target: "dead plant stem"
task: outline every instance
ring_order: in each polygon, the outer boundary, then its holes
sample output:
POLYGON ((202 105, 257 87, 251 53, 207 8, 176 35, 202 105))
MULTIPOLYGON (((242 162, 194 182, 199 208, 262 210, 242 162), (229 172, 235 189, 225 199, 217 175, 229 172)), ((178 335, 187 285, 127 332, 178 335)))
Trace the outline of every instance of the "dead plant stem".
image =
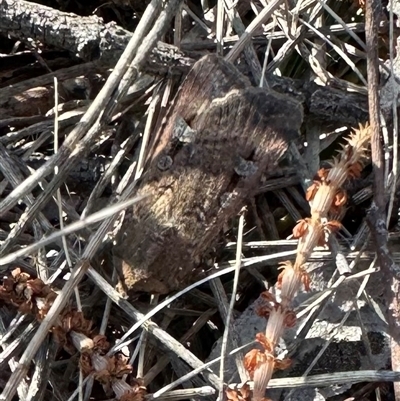
MULTIPOLYGON (((368 0, 366 4, 366 34, 367 56, 368 92, 369 112, 372 136, 371 141, 372 162, 374 177, 374 192, 373 201, 368 214, 368 222, 374 242, 378 260, 382 271, 385 284, 385 293, 386 301, 389 306, 389 312, 387 316, 391 338, 391 347, 392 367, 394 371, 400 371, 400 286, 399 282, 400 272, 399 266, 395 264, 388 249, 387 242, 388 235, 386 221, 386 202, 383 151, 380 135, 381 131, 380 126, 379 91, 378 46, 378 25, 381 12, 381 0, 368 0)), ((400 383, 394 383, 395 396, 396 400, 400 400, 400 383)))

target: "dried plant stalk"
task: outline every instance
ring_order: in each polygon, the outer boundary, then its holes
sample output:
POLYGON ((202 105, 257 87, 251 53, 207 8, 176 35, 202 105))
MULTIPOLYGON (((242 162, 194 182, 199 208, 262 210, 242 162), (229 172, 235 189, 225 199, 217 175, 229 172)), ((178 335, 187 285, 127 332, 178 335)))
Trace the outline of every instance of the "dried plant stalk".
MULTIPOLYGON (((131 400, 142 401, 146 393, 146 389, 140 379, 135 379, 132 386, 123 381, 123 376, 132 373, 132 367, 128 362, 128 358, 121 353, 110 355, 110 344, 105 336, 96 334, 92 328, 92 322, 84 317, 83 313, 71 307, 67 307, 59 316, 57 325, 53 326, 51 331, 57 342, 65 351, 71 354, 80 353, 80 368, 85 376, 93 375, 94 379, 101 383, 106 392, 113 390, 117 400, 127 401, 131 400)), ((18 312, 34 315, 38 321, 42 321, 46 316, 57 295, 51 287, 38 278, 31 278, 29 274, 22 272, 19 267, 12 271, 10 276, 4 278, 0 288, 0 301, 18 308, 18 312)))
POLYGON ((245 365, 254 381, 253 401, 258 401, 264 399, 265 390, 275 368, 284 369, 290 365, 290 360, 278 360, 275 355, 275 349, 285 327, 294 327, 297 318, 291 308, 292 301, 296 294, 303 286, 306 291, 309 289, 310 279, 305 269, 305 264, 316 246, 326 245, 328 236, 331 232, 340 228, 340 223, 329 219, 329 215, 338 215, 338 211, 343 207, 347 199, 342 186, 347 179, 359 176, 362 169, 362 164, 367 152, 367 145, 370 139, 369 126, 361 126, 355 130, 337 156, 333 159, 330 169, 320 169, 313 183, 307 192, 306 197, 311 207, 311 217, 298 222, 293 231, 294 237, 299 239, 296 258, 294 263, 288 261, 283 263, 282 270, 278 278, 277 287, 280 291, 279 297, 269 292, 265 292, 261 295, 267 303, 257 312, 268 319, 265 333, 258 333, 256 338, 264 350, 255 349, 250 351, 245 358, 245 365))

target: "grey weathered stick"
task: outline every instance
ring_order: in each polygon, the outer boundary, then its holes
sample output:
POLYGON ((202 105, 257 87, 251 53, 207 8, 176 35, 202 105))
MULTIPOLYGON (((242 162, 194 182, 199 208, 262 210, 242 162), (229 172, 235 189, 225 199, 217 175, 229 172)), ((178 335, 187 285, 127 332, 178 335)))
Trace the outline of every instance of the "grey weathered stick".
MULTIPOLYGON (((0 142, 5 145, 9 144, 30 136, 34 136, 38 135, 45 136, 49 136, 54 124, 52 120, 46 120, 31 125, 14 132, 11 132, 4 136, 0 137, 0 142)), ((60 129, 69 127, 75 124, 79 121, 83 114, 78 112, 74 115, 70 116, 64 119, 61 119, 60 124, 60 129)))
MULTIPOLYGON (((217 278, 210 282, 210 286, 217 303, 221 317, 226 323, 227 320, 229 305, 228 300, 226 295, 225 290, 222 284, 221 279, 217 278)), ((244 382, 249 379, 248 373, 245 369, 243 361, 244 361, 244 352, 239 352, 235 354, 235 361, 236 365, 239 375, 241 381, 244 382)), ((233 323, 229 320, 229 325, 225 326, 225 330, 228 330, 229 336, 229 349, 234 349, 238 348, 240 343, 238 335, 234 328, 233 323)), ((220 368, 220 377, 221 381, 220 385, 223 385, 224 381, 222 380, 221 371, 224 367, 222 362, 220 368)), ((226 348, 225 351, 220 354, 223 355, 222 361, 226 358, 226 348)))
POLYGON ((18 385, 28 372, 30 363, 34 357, 42 342, 45 338, 51 328, 55 323, 59 315, 66 305, 71 295, 83 277, 89 267, 89 260, 93 257, 104 237, 110 229, 111 224, 115 219, 111 218, 103 222, 96 234, 92 237, 81 258, 72 271, 70 279, 63 288, 61 292, 57 297, 45 318, 41 323, 31 342, 21 357, 18 365, 16 369, 12 374, 5 388, 0 396, 0 400, 7 400, 11 401, 16 391, 18 385))
MULTIPOLYGON (((201 387, 184 389, 177 390, 166 393, 161 397, 157 398, 157 400, 164 401, 174 401, 191 398, 195 399, 199 399, 201 397, 207 397, 207 399, 212 399, 209 397, 215 395, 215 389, 209 386, 205 386, 201 387)), ((156 399, 150 394, 144 397, 145 400, 154 400, 156 399)))
MULTIPOLYGON (((67 50, 86 62, 86 74, 99 62, 104 66, 114 66, 131 40, 133 34, 120 26, 113 24, 105 24, 103 20, 95 16, 84 17, 71 13, 64 12, 39 4, 22 0, 15 1, 9 0, 0 0, 0 30, 7 33, 13 38, 23 41, 32 38, 46 45, 53 47, 67 50)), ((176 57, 180 52, 175 48, 164 43, 160 43, 149 56, 145 62, 147 71, 164 74, 171 67, 177 72, 188 63, 184 57, 176 57)), ((134 34, 141 30, 143 26, 139 23, 134 34)), ((81 69, 79 65, 75 68, 81 69)))
MULTIPOLYGON (((179 340, 182 344, 186 343, 192 339, 199 331, 209 320, 215 313, 217 309, 208 309, 198 318, 190 328, 179 340)), ((145 385, 146 386, 153 381, 155 377, 159 374, 168 366, 169 362, 169 357, 167 353, 163 356, 158 358, 157 362, 147 370, 143 378, 145 385)))
MULTIPOLYGON (((35 357, 35 367, 34 371, 32 375, 28 393, 24 400, 30 401, 40 399, 39 390, 45 390, 49 375, 50 369, 49 362, 46 357, 48 353, 49 349, 49 338, 47 337, 40 347, 35 357)), ((53 353, 54 351, 54 345, 53 347, 53 353)))
MULTIPOLYGON (((24 1, 14 2, 2 0, 0 4, 0 11, 4 8, 4 12, 0 12, 0 26, 6 28, 11 36, 21 39, 37 34, 39 39, 45 44, 50 40, 52 45, 69 50, 74 53, 81 51, 85 54, 88 48, 96 49, 95 53, 101 54, 106 53, 115 58, 121 53, 121 43, 127 44, 132 34, 119 27, 109 28, 100 19, 93 17, 82 17, 52 9, 48 13, 53 17, 52 24, 57 20, 63 28, 63 34, 43 37, 46 26, 42 27, 43 21, 41 14, 48 9, 41 5, 24 1), (85 37, 77 35, 78 41, 69 32, 76 31, 81 26, 91 28, 91 35, 85 37), (21 18, 22 10, 28 11, 23 15, 23 24, 15 29, 15 21, 21 18), (106 47, 101 42, 102 36, 106 36, 106 47), (65 41, 63 37, 68 37, 70 41, 65 41)), ((99 61, 64 69, 8 87, 1 89, 4 95, 1 99, 6 99, 10 96, 15 95, 27 89, 51 84, 55 75, 61 81, 68 78, 94 72, 101 69, 99 61)), ((160 57, 144 64, 142 68, 146 71, 164 73, 187 71, 195 61, 184 56, 178 49, 159 42, 155 51, 160 57)), ((365 117, 359 115, 357 111, 350 108, 357 108, 358 99, 345 99, 349 94, 338 92, 335 99, 327 99, 332 88, 321 88, 313 99, 314 105, 310 104, 316 114, 326 114, 327 106, 340 102, 348 105, 347 119, 339 118, 343 122, 353 126, 360 121, 366 121, 365 117)), ((254 76, 259 76, 261 71, 253 49, 246 47, 246 57, 254 76), (249 49, 251 53, 247 54, 249 49)), ((245 31, 245 27, 234 14, 234 10, 229 9, 231 18, 234 18, 235 29, 241 34, 245 31)), ((335 109, 335 115, 330 114, 329 118, 334 121, 337 113, 339 117, 343 113, 335 109)), ((356 26, 357 30, 363 30, 363 26, 356 26)), ((308 98, 312 93, 305 93, 308 98)))
MULTIPOLYGON (((292 37, 286 31, 287 39, 286 43, 281 46, 272 61, 268 64, 267 71, 272 72, 276 70, 283 61, 285 59, 290 55, 295 48, 303 39, 307 32, 307 29, 302 26, 297 28, 292 37)), ((316 4, 312 10, 308 13, 307 19, 311 25, 320 14, 322 10, 322 6, 316 4)), ((296 6, 295 9, 291 10, 293 14, 297 16, 299 11, 296 6)), ((285 23, 285 21, 282 22, 285 23)))
MULTIPOLYGON (((21 173, 13 160, 12 160, 4 146, 0 142, 0 168, 5 178, 9 181, 13 188, 15 188, 23 181, 23 177, 21 173)), ((12 229, 7 237, 1 246, 0 255, 4 255, 8 248, 18 240, 19 235, 23 232, 26 225, 26 217, 24 214, 12 229)), ((40 225, 42 226, 44 231, 48 233, 54 230, 54 228, 42 213, 37 213, 37 219, 33 221, 33 226, 35 230, 40 230, 37 232, 41 232, 40 225)), ((26 194, 25 201, 28 206, 31 206, 35 204, 35 200, 32 194, 26 194)))
MULTIPOLYGON (((288 388, 295 387, 299 388, 310 387, 325 387, 330 385, 350 383, 369 382, 380 382, 378 381, 387 382, 400 382, 400 372, 386 371, 365 370, 363 371, 353 371, 332 373, 316 375, 305 377, 299 377, 279 379, 271 379, 268 388, 288 388)), ((251 389, 253 387, 253 383, 249 383, 251 389)))
POLYGON ((25 40, 30 37, 48 45, 61 48, 66 48, 76 56, 86 61, 91 61, 99 57, 104 57, 116 61, 129 42, 131 34, 122 28, 112 24, 104 25, 98 16, 81 17, 72 13, 61 12, 50 7, 25 1, 0 0, 0 31, 9 32, 11 36, 20 40, 25 40), (120 54, 115 54, 118 50, 120 54))
POLYGON ((107 207, 89 216, 82 220, 79 220, 69 225, 58 231, 51 234, 47 237, 43 237, 38 241, 34 243, 2 257, 0 257, 0 266, 13 262, 19 258, 30 254, 46 245, 54 242, 61 237, 65 236, 80 230, 91 224, 101 221, 127 208, 133 204, 140 201, 146 197, 140 196, 107 207))

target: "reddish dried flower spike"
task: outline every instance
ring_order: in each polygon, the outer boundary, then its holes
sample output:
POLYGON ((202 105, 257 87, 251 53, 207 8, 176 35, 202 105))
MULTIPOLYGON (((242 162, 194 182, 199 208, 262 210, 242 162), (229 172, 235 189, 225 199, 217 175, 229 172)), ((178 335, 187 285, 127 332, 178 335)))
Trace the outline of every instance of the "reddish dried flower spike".
POLYGON ((342 225, 339 221, 335 220, 332 220, 323 224, 323 231, 318 241, 317 245, 322 247, 326 245, 328 240, 328 236, 330 233, 339 231, 342 227, 342 225))
POLYGON ((114 369, 111 373, 115 376, 119 378, 122 378, 125 374, 129 374, 131 373, 133 368, 132 367, 128 362, 129 361, 127 357, 120 353, 118 354, 113 356, 114 364, 114 369))
POLYGON ((7 277, 3 279, 3 281, 1 291, 2 293, 6 292, 8 293, 13 291, 15 283, 14 279, 9 277, 7 277))
POLYGON ((43 320, 46 316, 52 305, 57 297, 57 294, 51 290, 50 291, 45 297, 44 300, 44 304, 40 307, 36 317, 39 321, 43 320))
POLYGON ((322 168, 318 170, 315 177, 315 180, 324 181, 327 179, 329 172, 330 169, 322 168))
POLYGON ((293 311, 289 310, 287 311, 286 312, 284 318, 284 323, 285 327, 290 328, 294 327, 296 325, 297 319, 296 315, 293 311))
POLYGON ((92 325, 92 321, 85 319, 82 312, 72 309, 64 311, 64 312, 61 316, 62 327, 64 331, 68 332, 72 330, 80 332, 89 336, 91 331, 92 325))
POLYGON ((95 380, 99 381, 100 383, 104 385, 108 385, 110 383, 111 379, 111 378, 110 374, 108 370, 105 369, 103 370, 93 372, 93 376, 95 380))
POLYGON ((27 291, 26 289, 25 291, 25 295, 29 294, 29 296, 41 294, 45 290, 47 286, 43 283, 43 281, 37 278, 36 279, 28 280, 26 284, 27 291))
MULTIPOLYGON (((278 288, 282 288, 282 284, 283 280, 284 277, 287 272, 287 269, 294 269, 294 267, 291 261, 284 261, 286 262, 281 262, 281 267, 278 269, 282 269, 281 273, 278 276, 277 282, 277 286, 278 288)), ((301 267, 296 269, 297 270, 297 274, 300 274, 301 280, 304 286, 305 291, 309 291, 310 289, 310 278, 308 274, 304 268, 301 267)))
POLYGON ((348 168, 348 174, 349 178, 359 178, 363 169, 363 166, 360 164, 362 163, 355 163, 348 168))
POLYGON ((21 314, 27 314, 32 313, 33 305, 31 301, 25 301, 19 305, 18 310, 21 314))
POLYGON ((266 305, 262 306, 259 306, 256 310, 256 314, 261 317, 268 318, 271 312, 271 307, 270 307, 266 305))
POLYGON ((281 289, 282 288, 282 284, 285 273, 285 267, 281 267, 280 269, 283 269, 278 276, 276 285, 278 289, 281 289))
POLYGON ((233 401, 251 401, 251 393, 250 386, 246 383, 239 389, 232 389, 228 387, 225 391, 228 400, 233 401))
POLYGON ((227 400, 232 401, 242 401, 241 395, 240 395, 238 390, 232 389, 228 387, 228 388, 225 389, 225 395, 226 393, 227 400))
POLYGON ((94 371, 91 361, 91 357, 89 353, 85 352, 82 352, 80 358, 79 362, 80 368, 81 368, 84 375, 85 376, 87 376, 94 371))
POLYGON ((331 220, 333 221, 330 221, 325 224, 325 228, 329 230, 331 232, 335 232, 339 231, 342 227, 342 225, 339 221, 335 220, 331 220))
POLYGON ((267 359, 267 358, 266 354, 257 349, 252 349, 245 355, 244 360, 244 365, 249 374, 252 379, 256 368, 262 364, 266 363, 267 359))
POLYGON ((256 341, 260 343, 263 347, 265 352, 269 353, 273 353, 273 346, 269 339, 262 333, 257 333, 256 336, 256 341))
POLYGON ((28 273, 22 272, 20 268, 15 268, 11 273, 11 274, 15 280, 22 283, 25 282, 29 279, 30 279, 30 275, 28 273))
POLYGON ((277 302, 275 296, 268 291, 263 291, 265 292, 261 293, 261 297, 264 298, 262 299, 268 303, 261 306, 260 306, 256 309, 256 313, 261 317, 268 318, 273 308, 278 308, 280 304, 277 302))
POLYGON ((240 389, 240 392, 242 396, 245 400, 250 400, 251 394, 251 392, 249 384, 247 383, 248 382, 244 383, 240 389))
POLYGON ((309 218, 305 218, 307 219, 299 220, 297 224, 293 229, 293 237, 296 238, 300 238, 306 233, 310 220, 309 218))
POLYGON ((276 304, 277 303, 276 299, 274 295, 268 291, 265 291, 261 293, 261 298, 262 296, 263 300, 276 304))
POLYGON ((127 365, 128 359, 128 358, 121 354, 117 354, 110 357, 107 357, 107 362, 108 366, 107 369, 111 378, 122 378, 122 376, 126 374, 130 374, 132 371, 132 366, 128 364, 127 365))
POLYGON ((319 238, 317 244, 317 246, 322 247, 324 247, 327 243, 327 238, 326 233, 323 232, 319 238))
POLYGON ((101 354, 103 354, 107 352, 110 347, 110 343, 107 340, 106 336, 102 335, 97 335, 93 338, 94 346, 94 350, 95 350, 101 354))
POLYGON ((304 289, 307 293, 310 289, 310 286, 311 280, 309 275, 304 268, 301 268, 301 278, 304 288, 304 289))
POLYGON ((366 4, 365 0, 353 0, 353 2, 357 7, 357 5, 363 9, 364 11, 365 9, 366 4))
POLYGON ((271 368, 272 360, 276 369, 286 369, 291 363, 290 359, 279 360, 273 357, 273 346, 284 327, 293 327, 296 323, 296 315, 290 308, 291 299, 298 290, 301 282, 306 290, 310 290, 310 278, 303 266, 315 245, 326 245, 327 233, 341 229, 341 223, 335 220, 327 222, 328 209, 341 211, 348 199, 344 190, 338 189, 349 176, 356 177, 360 175, 362 167, 361 160, 365 157, 367 142, 369 138, 365 129, 361 127, 347 141, 342 150, 331 162, 332 169, 320 169, 317 174, 312 185, 307 189, 306 200, 311 201, 318 197, 318 205, 312 204, 312 217, 298 221, 293 230, 293 238, 300 238, 296 263, 283 262, 282 272, 278 275, 277 287, 282 289, 282 304, 277 303, 275 297, 269 293, 264 293, 263 297, 270 303, 261 309, 265 315, 270 313, 274 307, 280 306, 279 313, 269 319, 266 330, 270 339, 261 333, 257 335, 257 341, 262 344, 265 349, 264 353, 254 349, 246 355, 245 365, 254 379, 255 393, 257 400, 262 399, 262 395, 270 376, 270 369, 267 375, 265 368, 271 368))
POLYGON ((335 195, 333 202, 333 205, 336 207, 340 207, 346 204, 347 200, 347 196, 344 190, 339 190, 335 195))
POLYGON ((308 188, 305 196, 307 201, 309 202, 313 200, 320 186, 321 185, 319 181, 314 181, 314 183, 309 187, 308 188))
POLYGON ((119 398, 119 401, 141 401, 145 400, 145 398, 146 392, 140 393, 142 392, 129 391, 127 392, 119 398))
POLYGON ((286 261, 278 263, 281 265, 281 266, 277 269, 282 270, 277 279, 277 288, 281 289, 282 287, 282 285, 283 279, 287 271, 287 269, 293 269, 293 265, 291 261, 286 261))

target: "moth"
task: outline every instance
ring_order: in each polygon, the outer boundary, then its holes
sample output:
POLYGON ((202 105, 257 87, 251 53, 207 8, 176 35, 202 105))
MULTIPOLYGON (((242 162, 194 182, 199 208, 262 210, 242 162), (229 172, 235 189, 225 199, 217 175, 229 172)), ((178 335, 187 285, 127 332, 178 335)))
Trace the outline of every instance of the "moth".
POLYGON ((262 175, 272 170, 287 149, 289 142, 297 138, 303 117, 302 107, 299 103, 286 96, 261 88, 252 87, 249 81, 230 63, 214 55, 208 55, 196 62, 181 86, 166 116, 165 122, 158 132, 145 173, 137 191, 137 195, 149 195, 135 205, 129 218, 123 222, 118 242, 113 250, 113 260, 120 277, 119 291, 130 294, 139 291, 164 294, 179 289, 198 278, 204 254, 217 243, 223 226, 237 215, 248 199, 254 196, 262 175))

